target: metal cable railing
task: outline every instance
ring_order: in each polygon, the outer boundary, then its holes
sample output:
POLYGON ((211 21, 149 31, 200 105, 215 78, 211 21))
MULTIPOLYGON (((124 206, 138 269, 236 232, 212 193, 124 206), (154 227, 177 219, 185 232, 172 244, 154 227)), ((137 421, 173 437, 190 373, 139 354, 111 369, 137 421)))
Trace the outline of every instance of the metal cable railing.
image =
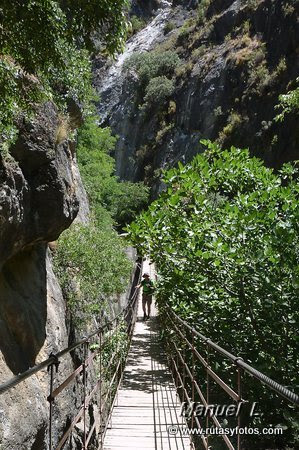
MULTIPOLYGON (((236 412, 239 406, 246 401, 242 399, 241 388, 242 374, 246 372, 290 402, 295 404, 299 404, 299 396, 293 392, 271 379, 248 364, 240 357, 235 356, 203 335, 176 314, 169 306, 163 308, 162 314, 163 326, 165 323, 165 337, 168 354, 177 390, 180 396, 181 401, 187 403, 190 413, 189 420, 193 429, 194 422, 199 430, 202 426, 194 408, 195 399, 199 399, 201 403, 208 413, 206 415, 206 428, 210 422, 217 428, 221 428, 217 415, 209 414, 209 409, 211 397, 211 381, 217 384, 236 404, 236 412), (212 349, 232 362, 236 368, 237 380, 237 388, 236 390, 229 386, 211 367, 209 349, 212 349), (196 370, 197 364, 204 369, 206 376, 205 383, 206 389, 205 396, 203 391, 202 384, 197 380, 196 370), (206 351, 205 359, 198 350, 198 338, 202 343, 206 351)), ((226 434, 221 434, 217 436, 223 440, 227 448, 234 450, 235 446, 226 434)), ((211 448, 209 442, 209 434, 199 434, 201 441, 205 449, 211 448)), ((241 450, 241 445, 240 435, 238 432, 237 436, 236 449, 241 450)), ((240 413, 237 417, 239 430, 241 425, 240 418, 240 413)))
POLYGON ((83 444, 82 449, 87 449, 95 431, 99 429, 98 449, 101 449, 111 413, 115 396, 121 379, 125 361, 119 357, 119 341, 105 368, 103 366, 103 353, 111 343, 120 326, 125 327, 125 331, 128 338, 128 350, 137 316, 138 292, 136 287, 140 282, 142 271, 141 265, 137 263, 130 298, 125 308, 112 320, 106 323, 79 341, 55 354, 51 354, 49 358, 0 385, 0 395, 13 388, 25 380, 46 368, 50 375, 50 387, 47 399, 49 403, 49 450, 60 450, 64 446, 78 422, 83 419, 83 444), (57 443, 53 444, 53 424, 54 402, 58 395, 73 382, 79 383, 78 376, 82 374, 83 402, 69 426, 57 443), (83 348, 83 361, 62 383, 54 387, 55 377, 61 358, 78 348, 83 348), (99 418, 90 425, 89 430, 87 428, 87 407, 96 394, 98 394, 99 404, 99 418), (98 375, 94 386, 87 393, 87 374, 93 367, 97 361, 98 375), (90 342, 97 338, 97 349, 90 354, 90 342), (105 374, 109 376, 109 385, 105 385, 105 374))

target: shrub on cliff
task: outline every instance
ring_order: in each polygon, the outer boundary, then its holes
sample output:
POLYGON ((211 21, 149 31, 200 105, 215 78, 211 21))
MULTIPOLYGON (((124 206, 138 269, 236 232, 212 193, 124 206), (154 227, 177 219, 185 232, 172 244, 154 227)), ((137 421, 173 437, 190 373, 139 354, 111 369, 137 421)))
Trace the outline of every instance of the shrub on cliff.
POLYGON ((60 236, 54 259, 55 269, 60 281, 67 304, 77 325, 85 325, 94 318, 100 317, 101 313, 107 308, 109 297, 123 293, 127 286, 132 268, 132 264, 127 258, 124 251, 124 244, 113 229, 111 217, 103 207, 100 215, 97 219, 97 223, 93 222, 87 225, 73 225, 60 236))
MULTIPOLYGON (((289 91, 285 94, 281 94, 279 97, 279 103, 276 107, 276 109, 281 109, 281 111, 275 118, 276 121, 282 121, 285 119, 285 115, 292 113, 298 114, 299 110, 299 86, 298 86, 294 89, 289 91)), ((299 83, 299 78, 297 78, 296 80, 297 86, 299 83)))
POLYGON ((144 88, 150 81, 152 79, 159 76, 165 76, 169 77, 174 73, 174 69, 177 67, 180 62, 180 59, 176 52, 170 50, 163 52, 158 52, 154 51, 135 54, 126 61, 124 65, 124 69, 127 70, 133 68, 135 69, 142 84, 144 88))
POLYGON ((136 216, 148 203, 149 189, 142 183, 120 182, 115 174, 115 163, 110 154, 114 149, 117 138, 111 135, 111 130, 108 128, 102 128, 97 125, 96 119, 91 117, 84 124, 79 131, 78 136, 78 149, 77 149, 79 168, 91 203, 95 218, 101 217, 103 207, 109 211, 116 224, 117 228, 121 228, 132 221, 136 216))
POLYGON ((171 80, 164 76, 161 76, 151 79, 145 91, 144 102, 143 108, 148 109, 155 105, 164 105, 169 98, 174 92, 175 88, 173 80, 171 80))
POLYGON ((146 21, 142 18, 139 17, 135 15, 134 15, 130 17, 130 20, 128 33, 128 37, 130 37, 134 35, 144 28, 146 25, 146 21))

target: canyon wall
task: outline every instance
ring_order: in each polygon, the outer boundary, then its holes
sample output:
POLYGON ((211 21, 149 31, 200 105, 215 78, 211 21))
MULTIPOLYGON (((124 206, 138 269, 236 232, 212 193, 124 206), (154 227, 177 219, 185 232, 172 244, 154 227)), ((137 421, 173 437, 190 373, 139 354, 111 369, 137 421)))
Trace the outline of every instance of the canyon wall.
POLYGON ((209 2, 189 2, 185 1, 163 2, 143 29, 130 38, 124 52, 116 61, 105 66, 94 63, 94 83, 101 97, 98 109, 102 123, 111 126, 113 132, 119 136, 116 152, 117 172, 122 179, 143 180, 159 190, 161 170, 175 165, 178 161, 187 162, 197 153, 203 151, 200 139, 217 140, 224 147, 232 145, 249 148, 252 154, 261 157, 269 167, 279 168, 283 162, 297 159, 299 139, 296 114, 289 114, 282 123, 274 120, 279 111, 275 108, 280 94, 296 87, 296 79, 299 75, 298 42, 298 26, 297 15, 299 6, 297 1, 282 2, 278 0, 234 1, 213 0, 209 2), (130 58, 145 52, 176 54, 180 59, 180 63, 171 76, 174 88, 167 100, 160 98, 151 99, 151 104, 144 109, 144 86, 130 58))

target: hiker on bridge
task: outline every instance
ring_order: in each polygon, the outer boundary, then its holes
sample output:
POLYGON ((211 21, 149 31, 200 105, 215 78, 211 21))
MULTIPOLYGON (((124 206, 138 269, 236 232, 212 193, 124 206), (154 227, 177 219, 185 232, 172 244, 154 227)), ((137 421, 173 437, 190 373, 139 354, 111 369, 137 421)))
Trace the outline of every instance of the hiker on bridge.
POLYGON ((137 288, 143 288, 142 299, 142 306, 144 315, 143 320, 145 320, 149 319, 151 310, 152 297, 154 290, 154 286, 153 282, 150 278, 149 274, 146 271, 143 275, 143 279, 139 285, 138 284, 137 288), (147 314, 146 311, 146 305, 147 307, 147 314))

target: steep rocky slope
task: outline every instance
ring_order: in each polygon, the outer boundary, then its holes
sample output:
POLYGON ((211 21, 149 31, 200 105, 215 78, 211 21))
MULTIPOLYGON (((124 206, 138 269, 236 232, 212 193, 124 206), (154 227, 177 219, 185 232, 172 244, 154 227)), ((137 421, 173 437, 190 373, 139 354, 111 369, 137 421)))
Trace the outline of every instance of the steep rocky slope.
MULTIPOLYGON (((80 200, 82 205, 81 220, 85 219, 88 212, 87 202, 76 164, 71 143, 66 139, 61 139, 61 130, 62 124, 55 106, 50 102, 41 107, 33 121, 20 124, 20 135, 9 156, 2 157, 0 163, 0 223, 0 271, 0 379, 2 383, 68 345, 69 338, 66 323, 66 307, 61 291, 52 269, 51 257, 47 243, 56 239, 62 231, 68 227, 78 214, 80 200)), ((48 403, 46 399, 49 387, 47 372, 42 372, 0 397, 0 440, 2 450, 21 449, 40 449, 46 447, 48 420, 48 403)), ((56 418, 60 424, 56 431, 60 431, 71 416, 76 394, 75 391, 71 396, 62 395, 57 406, 56 418)), ((70 357, 65 357, 61 364, 58 377, 60 379, 73 368, 73 362, 70 357)))
POLYGON ((298 1, 262 0, 234 0, 196 2, 180 1, 160 3, 160 9, 154 10, 152 20, 129 40, 125 51, 114 63, 104 66, 102 61, 96 60, 94 66, 94 82, 101 96, 98 111, 103 123, 111 126, 114 133, 120 136, 116 151, 117 171, 121 178, 134 180, 145 179, 152 185, 159 186, 160 169, 174 165, 178 160, 187 161, 203 148, 199 143, 201 138, 217 139, 220 144, 249 147, 252 153, 261 157, 271 166, 278 167, 285 161, 298 158, 298 130, 295 125, 296 117, 290 114, 282 124, 274 121, 279 95, 294 87, 299 73, 298 52, 298 1), (172 52, 179 56, 180 62, 172 74, 165 74, 173 83, 174 89, 166 100, 156 90, 152 100, 145 105, 146 88, 132 61, 132 54, 151 51, 158 53, 172 52))
MULTIPOLYGON (((56 353, 82 337, 83 332, 73 323, 59 284, 52 267, 52 253, 50 248, 55 249, 55 241, 63 230, 67 229, 73 221, 84 223, 89 222, 89 204, 76 161, 74 143, 67 138, 66 126, 53 103, 47 103, 40 107, 34 119, 24 122, 20 121, 20 131, 18 139, 8 155, 2 155, 0 162, 0 349, 0 384, 56 353)), ((21 383, 15 388, 0 396, 0 450, 39 450, 48 448, 49 412, 49 374, 46 369, 21 383)), ((74 413, 82 404, 83 392, 81 383, 73 383, 70 389, 62 392, 55 401, 54 412, 53 441, 57 442, 74 417, 74 413)), ((54 377, 57 386, 81 363, 82 355, 79 349, 74 356, 67 355, 61 359, 58 372, 54 377)), ((108 319, 125 307, 131 288, 129 284, 126 293, 112 297, 109 302, 108 319)), ((80 422, 66 448, 82 448, 80 422)), ((89 409, 90 417, 99 414, 97 405, 91 403, 89 409)), ((136 254, 134 249, 127 248, 127 257, 135 262, 136 254)), ((94 385, 95 381, 90 373, 88 384, 94 385)))
MULTIPOLYGON (((84 223, 89 222, 89 204, 76 161, 74 142, 69 140, 66 128, 70 122, 65 123, 55 105, 49 102, 40 107, 33 119, 25 121, 20 120, 20 130, 18 140, 7 155, 1 155, 0 163, 0 384, 60 351, 81 337, 83 332, 72 320, 58 281, 53 271, 51 248, 55 250, 55 241, 63 230, 67 229, 73 221, 84 223)), ((48 448, 49 412, 49 373, 45 369, 0 396, 0 450, 40 450, 48 448)), ((81 383, 74 384, 59 395, 54 405, 53 441, 57 442, 71 422, 82 403, 83 392, 81 383)), ((83 351, 79 350, 62 358, 55 379, 57 386, 81 363, 83 351)), ((107 316, 112 317, 125 307, 131 288, 130 284, 125 293, 110 298, 107 316)), ((82 430, 79 422, 66 448, 82 448, 82 430)), ((97 405, 91 402, 89 409, 90 418, 96 416, 99 412, 97 405)), ((127 257, 135 262, 136 254, 134 249, 127 248, 127 257)), ((95 383, 91 373, 88 379, 88 388, 95 383)), ((90 326, 94 329, 96 319, 90 326)))

